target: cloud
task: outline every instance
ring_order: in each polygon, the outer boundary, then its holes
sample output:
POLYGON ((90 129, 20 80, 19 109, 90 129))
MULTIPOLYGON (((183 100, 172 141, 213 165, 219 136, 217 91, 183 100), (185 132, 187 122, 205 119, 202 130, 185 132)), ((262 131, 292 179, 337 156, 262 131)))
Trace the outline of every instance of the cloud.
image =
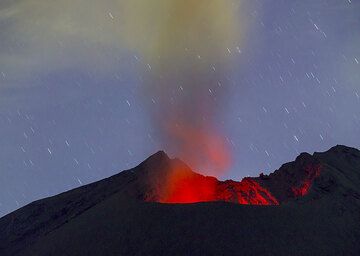
POLYGON ((0 71, 3 76, 0 87, 15 86, 31 86, 34 79, 41 75, 65 68, 79 68, 91 70, 95 68, 97 72, 104 73, 115 72, 112 68, 117 60, 113 55, 120 54, 124 50, 121 44, 121 33, 119 27, 119 19, 111 18, 109 13, 116 12, 118 1, 109 1, 105 3, 98 1, 72 0, 51 1, 43 0, 19 0, 2 2, 0 6, 0 71))
MULTIPOLYGON (((218 17, 214 20, 210 17, 202 17, 215 26, 222 27, 224 22, 229 23, 233 17, 224 7, 234 5, 237 1, 227 1, 213 0, 209 2, 188 0, 184 1, 164 0, 149 1, 145 0, 109 0, 105 1, 89 0, 61 0, 57 1, 39 0, 6 0, 0 2, 0 72, 6 74, 7 80, 2 82, 2 86, 11 86, 22 85, 21 80, 26 81, 39 73, 48 72, 64 67, 79 66, 86 68, 92 68, 92 63, 102 62, 101 67, 96 66, 97 71, 106 72, 111 69, 114 60, 101 51, 111 51, 115 54, 122 54, 126 51, 136 52, 144 57, 155 56, 151 53, 157 45, 159 34, 168 25, 167 21, 170 8, 183 8, 184 14, 178 18, 186 18, 193 8, 202 4, 209 9, 208 13, 214 12, 219 6, 218 17), (178 3, 183 2, 182 6, 178 3)), ((202 50, 209 51, 213 44, 224 38, 229 31, 217 30, 218 35, 211 35, 217 40, 210 40, 208 45, 203 45, 198 50, 200 54, 204 55, 202 50)), ((194 40, 198 35, 192 34, 194 44, 202 42, 194 40)))

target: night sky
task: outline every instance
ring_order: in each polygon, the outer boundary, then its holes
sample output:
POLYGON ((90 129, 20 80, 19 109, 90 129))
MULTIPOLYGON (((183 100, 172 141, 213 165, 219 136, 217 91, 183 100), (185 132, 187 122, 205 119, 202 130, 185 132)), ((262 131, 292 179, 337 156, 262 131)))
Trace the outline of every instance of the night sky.
MULTIPOLYGON (((61 0, 57 1, 37 0, 1 0, 0 6, 0 217, 34 200, 53 195, 109 176, 135 166, 157 150, 163 149, 175 158, 177 150, 165 143, 158 125, 159 112, 154 116, 153 112, 164 107, 143 88, 150 79, 146 72, 152 67, 148 61, 147 43, 151 44, 151 36, 154 32, 145 27, 128 25, 142 19, 146 1, 136 0, 138 6, 128 13, 129 1, 61 0)), ((232 8, 239 18, 231 20, 231 32, 236 40, 223 48, 224 56, 220 80, 227 84, 215 91, 206 88, 213 103, 200 119, 213 119, 212 126, 219 130, 231 152, 232 163, 226 172, 219 176, 220 179, 240 179, 245 176, 272 172, 286 162, 291 161, 301 152, 323 151, 339 143, 360 148, 360 0, 246 0, 233 2, 232 8)), ((175 84, 165 92, 171 92, 171 100, 182 103, 177 76, 168 76, 175 84)), ((212 80, 210 69, 200 75, 212 80)), ((178 55, 170 55, 173 63, 178 63, 178 55)), ((151 8, 161 8, 159 2, 151 8)), ((207 52, 208 57, 218 56, 207 52)), ((184 57, 182 65, 188 61, 184 57)))

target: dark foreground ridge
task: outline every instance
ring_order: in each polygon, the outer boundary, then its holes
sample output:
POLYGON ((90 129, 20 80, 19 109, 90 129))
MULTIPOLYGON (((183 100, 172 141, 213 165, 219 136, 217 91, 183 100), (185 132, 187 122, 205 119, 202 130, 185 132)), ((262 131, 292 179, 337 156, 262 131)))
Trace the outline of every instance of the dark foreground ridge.
POLYGON ((221 181, 195 173, 178 159, 171 159, 162 151, 155 154, 136 167, 100 181, 48 198, 36 201, 0 219, 0 255, 199 255, 360 255, 360 150, 343 146, 336 146, 325 152, 311 154, 301 153, 294 162, 287 163, 270 175, 262 175, 256 178, 246 178, 240 182, 230 181, 221 181), (188 204, 165 204, 157 202, 191 202, 194 201, 205 201, 200 203, 188 204))

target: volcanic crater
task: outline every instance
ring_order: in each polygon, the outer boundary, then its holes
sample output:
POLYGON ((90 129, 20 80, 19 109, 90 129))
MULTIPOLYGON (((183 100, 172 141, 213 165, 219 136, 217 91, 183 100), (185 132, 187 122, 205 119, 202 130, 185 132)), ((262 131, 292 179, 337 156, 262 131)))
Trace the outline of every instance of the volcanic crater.
POLYGON ((314 179, 320 175, 322 167, 320 161, 309 154, 303 153, 297 158, 295 162, 285 165, 280 169, 269 175, 260 174, 260 177, 246 177, 239 181, 228 180, 220 181, 214 177, 202 175, 191 170, 192 169, 179 159, 170 159, 164 151, 159 151, 139 166, 145 171, 141 173, 140 178, 146 185, 145 192, 140 196, 144 200, 149 202, 172 203, 190 203, 216 201, 222 201, 241 204, 252 205, 278 205, 290 199, 302 197, 308 194, 314 179))

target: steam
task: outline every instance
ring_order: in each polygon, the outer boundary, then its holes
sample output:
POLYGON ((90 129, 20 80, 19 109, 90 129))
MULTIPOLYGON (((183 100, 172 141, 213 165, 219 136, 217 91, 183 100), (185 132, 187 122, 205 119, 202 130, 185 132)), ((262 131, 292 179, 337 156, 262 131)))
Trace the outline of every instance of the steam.
POLYGON ((238 5, 231 1, 215 0, 168 0, 146 1, 135 0, 127 2, 124 14, 125 33, 129 43, 141 56, 145 62, 144 77, 144 88, 143 92, 145 99, 149 104, 148 108, 152 118, 154 127, 164 148, 188 162, 194 167, 206 170, 208 174, 216 175, 220 174, 229 167, 231 155, 226 141, 216 124, 216 106, 223 104, 223 94, 226 90, 227 82, 223 71, 228 61, 231 51, 238 49, 240 39, 237 15, 238 5))

